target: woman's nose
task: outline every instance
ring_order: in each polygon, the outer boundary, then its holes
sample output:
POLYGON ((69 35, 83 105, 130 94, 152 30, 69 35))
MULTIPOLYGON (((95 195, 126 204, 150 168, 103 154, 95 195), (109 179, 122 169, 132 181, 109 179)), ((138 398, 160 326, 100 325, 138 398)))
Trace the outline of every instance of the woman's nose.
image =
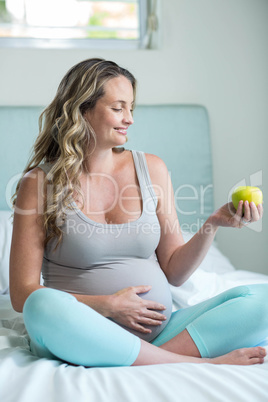
POLYGON ((131 111, 126 111, 124 115, 124 123, 129 124, 127 125, 132 125, 134 122, 133 116, 131 111))

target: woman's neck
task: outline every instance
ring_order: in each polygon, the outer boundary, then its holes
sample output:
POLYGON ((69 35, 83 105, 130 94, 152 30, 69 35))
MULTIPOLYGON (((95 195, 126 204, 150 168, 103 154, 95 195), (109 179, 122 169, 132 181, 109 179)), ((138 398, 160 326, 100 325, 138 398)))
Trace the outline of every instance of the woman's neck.
POLYGON ((95 149, 93 153, 86 159, 84 163, 84 167, 85 173, 106 173, 106 174, 110 173, 114 170, 115 164, 116 153, 114 153, 112 149, 105 150, 101 150, 95 149))

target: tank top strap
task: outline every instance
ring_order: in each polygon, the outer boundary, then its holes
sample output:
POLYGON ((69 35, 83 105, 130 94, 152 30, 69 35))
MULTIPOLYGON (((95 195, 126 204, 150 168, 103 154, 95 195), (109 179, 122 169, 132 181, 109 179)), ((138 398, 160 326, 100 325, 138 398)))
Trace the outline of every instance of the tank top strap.
POLYGON ((42 163, 37 166, 47 175, 51 169, 53 165, 51 162, 46 162, 48 163, 42 163))
POLYGON ((136 171, 138 177, 141 190, 144 194, 148 191, 155 204, 156 207, 157 205, 157 197, 153 188, 153 187, 150 176, 146 159, 145 154, 144 152, 132 150, 132 153, 135 165, 136 171))

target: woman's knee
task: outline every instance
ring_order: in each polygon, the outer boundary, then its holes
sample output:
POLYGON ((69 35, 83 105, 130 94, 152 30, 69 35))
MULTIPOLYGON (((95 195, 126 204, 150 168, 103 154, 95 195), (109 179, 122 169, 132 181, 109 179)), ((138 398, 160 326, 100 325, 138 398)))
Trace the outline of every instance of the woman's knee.
POLYGON ((248 322, 247 327, 250 332, 258 333, 261 339, 267 336, 268 326, 268 305, 267 301, 268 297, 268 283, 258 284, 247 285, 248 290, 248 294, 244 294, 241 300, 240 307, 239 311, 242 316, 246 317, 248 322))
POLYGON ((63 303, 68 299, 77 300, 73 296, 65 292, 60 291, 55 289, 47 288, 40 288, 35 291, 29 295, 25 302, 23 309, 23 315, 26 326, 30 322, 37 322, 52 313, 54 314, 57 309, 63 303))
POLYGON ((268 298, 268 283, 263 283, 265 284, 257 284, 249 285, 249 288, 251 292, 251 296, 256 309, 263 318, 268 317, 268 302, 267 304, 268 298))

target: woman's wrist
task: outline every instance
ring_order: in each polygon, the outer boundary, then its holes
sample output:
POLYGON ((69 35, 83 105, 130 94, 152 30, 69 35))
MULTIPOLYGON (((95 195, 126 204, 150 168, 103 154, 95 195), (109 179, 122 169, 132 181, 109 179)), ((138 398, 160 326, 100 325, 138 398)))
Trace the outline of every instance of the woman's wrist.
POLYGON ((71 295, 75 296, 77 300, 85 304, 93 309, 102 315, 107 318, 112 317, 112 309, 113 304, 112 299, 112 295, 87 295, 73 294, 71 295))
POLYGON ((200 229, 206 234, 212 234, 214 237, 219 227, 213 218, 213 215, 211 215, 204 224, 202 228, 200 229))
POLYGON ((103 305, 102 303, 103 314, 101 314, 107 318, 113 318, 114 304, 114 299, 113 295, 106 295, 108 296, 103 296, 103 305))

